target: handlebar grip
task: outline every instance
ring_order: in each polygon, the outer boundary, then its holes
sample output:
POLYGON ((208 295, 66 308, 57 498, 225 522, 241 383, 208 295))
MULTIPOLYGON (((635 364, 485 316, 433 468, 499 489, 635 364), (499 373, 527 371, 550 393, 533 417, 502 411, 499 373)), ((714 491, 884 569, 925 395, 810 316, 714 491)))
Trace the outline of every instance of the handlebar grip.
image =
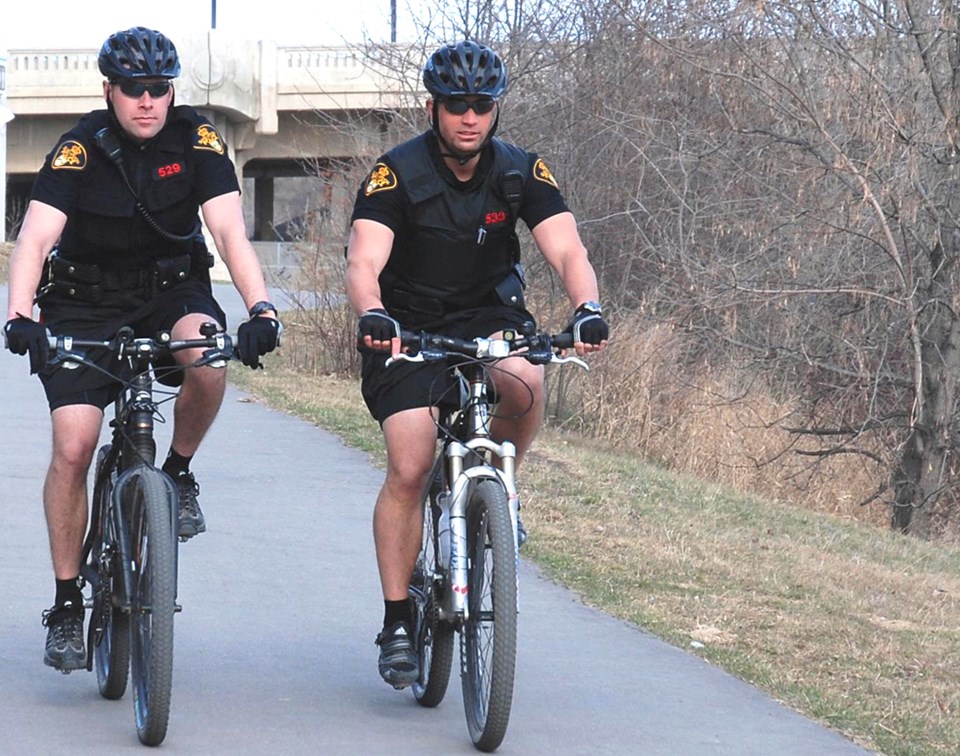
POLYGON ((574 344, 573 333, 564 332, 551 337, 551 343, 553 347, 560 349, 568 349, 573 348, 574 344))

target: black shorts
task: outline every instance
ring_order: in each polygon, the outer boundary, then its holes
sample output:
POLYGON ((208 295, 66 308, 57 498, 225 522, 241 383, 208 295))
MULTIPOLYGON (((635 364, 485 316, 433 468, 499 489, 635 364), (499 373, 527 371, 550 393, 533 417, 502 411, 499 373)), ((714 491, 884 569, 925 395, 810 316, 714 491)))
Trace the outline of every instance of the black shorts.
MULTIPOLYGON (((138 337, 155 337, 159 332, 171 329, 178 320, 189 314, 205 314, 226 329, 226 316, 205 283, 192 278, 148 299, 135 291, 118 292, 96 304, 78 302, 53 296, 42 299, 40 305, 41 319, 53 335, 67 335, 79 338, 105 340, 113 337, 122 326, 132 327, 138 337)), ((59 407, 78 404, 91 405, 104 409, 118 397, 121 385, 116 376, 127 379, 129 371, 120 369, 115 359, 105 351, 98 354, 88 354, 89 358, 105 369, 109 374, 84 366, 73 369, 65 369, 58 365, 48 366, 39 372, 51 411, 59 407)))
MULTIPOLYGON (((381 425, 391 415, 411 408, 438 406, 456 406, 459 402, 459 387, 446 363, 410 363, 400 362, 384 367, 389 354, 364 352, 362 358, 362 396, 371 414, 381 425)), ((466 339, 489 336, 507 328, 518 328, 525 322, 536 322, 527 310, 510 307, 498 306, 454 314, 429 324, 421 330, 466 339)))

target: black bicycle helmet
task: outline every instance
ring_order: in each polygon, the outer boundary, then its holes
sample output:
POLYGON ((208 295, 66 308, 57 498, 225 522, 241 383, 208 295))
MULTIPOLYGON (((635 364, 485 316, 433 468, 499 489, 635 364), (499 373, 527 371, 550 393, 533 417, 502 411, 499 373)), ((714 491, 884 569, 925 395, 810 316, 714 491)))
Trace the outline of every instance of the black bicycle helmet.
POLYGON ((125 78, 176 78, 180 72, 179 58, 174 44, 162 33, 142 27, 132 28, 114 33, 103 43, 98 58, 99 71, 110 80, 125 78))
POLYGON ((499 98, 507 88, 507 73, 504 64, 496 53, 484 45, 469 40, 443 46, 430 56, 423 70, 423 82, 428 92, 436 98, 476 95, 499 98))

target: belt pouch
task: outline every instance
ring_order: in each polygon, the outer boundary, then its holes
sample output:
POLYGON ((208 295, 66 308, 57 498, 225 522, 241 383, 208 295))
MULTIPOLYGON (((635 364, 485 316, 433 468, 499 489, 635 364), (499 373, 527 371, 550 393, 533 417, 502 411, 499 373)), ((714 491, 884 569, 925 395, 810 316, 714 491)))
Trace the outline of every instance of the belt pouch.
POLYGON ((191 255, 188 254, 174 257, 160 258, 154 261, 155 284, 158 290, 164 291, 184 281, 190 276, 191 266, 191 255))

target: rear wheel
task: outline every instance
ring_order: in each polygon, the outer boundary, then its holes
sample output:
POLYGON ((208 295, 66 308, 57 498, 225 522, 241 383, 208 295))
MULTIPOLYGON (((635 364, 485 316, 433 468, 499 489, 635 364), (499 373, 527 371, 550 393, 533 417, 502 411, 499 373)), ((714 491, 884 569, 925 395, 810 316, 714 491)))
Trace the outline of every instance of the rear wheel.
POLYGON ((99 690, 104 698, 115 700, 121 698, 126 691, 130 661, 129 615, 124 613, 119 606, 122 590, 121 567, 116 545, 115 527, 111 517, 110 501, 116 480, 116 469, 105 469, 110 448, 108 444, 99 450, 97 460, 97 499, 92 510, 98 519, 96 524, 98 536, 91 549, 91 567, 97 581, 93 588, 91 619, 88 634, 88 648, 92 649, 99 690))
POLYGON ((416 624, 415 641, 421 677, 412 685, 414 695, 419 704, 426 707, 435 707, 443 700, 448 686, 453 656, 454 631, 452 625, 441 620, 439 614, 439 603, 444 585, 441 571, 438 565, 437 542, 436 534, 439 511, 428 500, 424 506, 424 522, 421 550, 410 586, 410 596, 414 606, 416 624))
POLYGON ((500 745, 506 733, 512 706, 516 659, 518 601, 517 594, 517 555, 506 491, 497 481, 487 479, 479 482, 472 493, 467 512, 467 536, 469 580, 468 585, 469 616, 462 630, 461 653, 463 699, 469 731, 475 746, 482 751, 493 751, 500 745))
POLYGON ((131 558, 134 571, 134 593, 131 604, 130 636, 132 655, 132 674, 134 706, 138 737, 145 745, 157 745, 163 741, 167 728, 171 695, 173 656, 173 628, 176 589, 175 556, 176 543, 171 518, 172 507, 167 486, 162 473, 153 468, 144 467, 130 481, 131 558))

